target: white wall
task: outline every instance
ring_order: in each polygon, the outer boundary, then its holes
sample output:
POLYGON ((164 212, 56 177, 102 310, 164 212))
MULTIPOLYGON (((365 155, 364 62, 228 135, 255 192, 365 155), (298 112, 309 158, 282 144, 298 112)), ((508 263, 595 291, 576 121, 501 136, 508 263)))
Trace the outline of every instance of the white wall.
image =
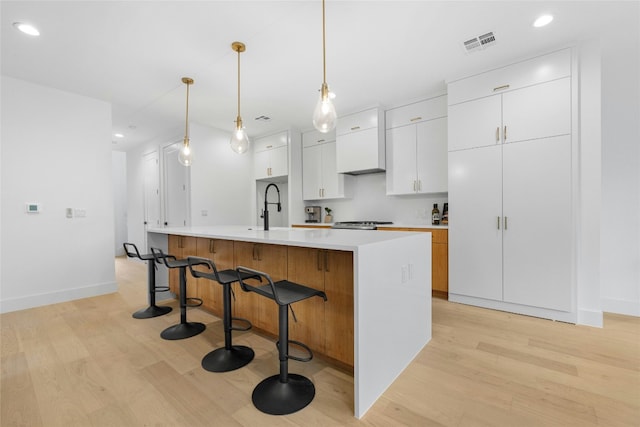
POLYGON ((120 256, 124 255, 123 243, 127 241, 127 186, 126 163, 126 152, 112 151, 112 174, 113 184, 114 206, 114 222, 115 234, 114 232, 115 255, 120 256))
POLYGON ((602 41, 602 217, 601 240, 601 293, 603 310, 607 311, 640 316, 640 100, 640 2, 619 2, 616 7, 627 7, 627 13, 620 15, 620 20, 610 23, 610 27, 602 41))
POLYGON ((112 187, 111 118, 110 104, 2 76, 1 142, 2 160, 1 290, 0 311, 6 312, 116 291, 114 259, 114 208, 112 187), (25 214, 25 203, 40 202, 43 211, 38 214, 25 214), (66 218, 66 207, 85 212, 85 217, 66 218))

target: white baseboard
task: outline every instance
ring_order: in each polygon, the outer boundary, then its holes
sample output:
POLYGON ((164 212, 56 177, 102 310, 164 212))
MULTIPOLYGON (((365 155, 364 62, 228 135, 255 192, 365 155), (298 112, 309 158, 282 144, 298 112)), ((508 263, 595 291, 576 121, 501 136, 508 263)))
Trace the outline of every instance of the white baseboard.
POLYGON ((599 311, 579 309, 578 312, 578 324, 587 326, 603 328, 603 312, 599 311))
POLYGON ((640 302, 636 301, 615 299, 609 298, 602 298, 601 301, 602 311, 607 312, 633 316, 640 317, 640 302))
POLYGON ((0 313, 4 313, 69 301, 112 293, 117 291, 118 287, 116 281, 91 285, 83 287, 61 290, 54 292, 32 295, 21 297, 0 300, 0 313))

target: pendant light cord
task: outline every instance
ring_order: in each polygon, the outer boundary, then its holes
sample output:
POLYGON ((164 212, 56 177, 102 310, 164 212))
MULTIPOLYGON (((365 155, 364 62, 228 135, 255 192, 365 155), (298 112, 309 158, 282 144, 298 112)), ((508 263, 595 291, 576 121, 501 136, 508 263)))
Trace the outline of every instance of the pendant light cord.
POLYGON ((326 52, 325 43, 326 45, 325 38, 325 0, 322 0, 322 33, 323 55, 323 84, 326 85, 326 52))
POLYGON ((188 127, 189 119, 189 91, 190 83, 186 83, 187 88, 186 105, 186 110, 185 131, 185 139, 188 144, 189 138, 189 125, 188 127))
POLYGON ((238 91, 237 89, 238 97, 238 111, 237 115, 239 119, 240 117, 240 49, 238 48, 237 52, 238 56, 237 60, 238 64, 237 69, 238 76, 237 74, 238 82, 238 91))

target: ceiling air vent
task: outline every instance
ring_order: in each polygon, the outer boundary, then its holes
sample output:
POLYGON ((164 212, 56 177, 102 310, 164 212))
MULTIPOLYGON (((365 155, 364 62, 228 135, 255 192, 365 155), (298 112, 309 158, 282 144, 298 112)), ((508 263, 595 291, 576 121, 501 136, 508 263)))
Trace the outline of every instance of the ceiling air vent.
POLYGON ((488 32, 488 33, 472 38, 464 42, 463 44, 465 52, 470 53, 484 49, 495 44, 496 40, 495 36, 493 32, 488 32))
POLYGON ((258 121, 267 122, 271 120, 271 118, 267 116, 262 115, 254 118, 256 119, 254 120, 258 121))

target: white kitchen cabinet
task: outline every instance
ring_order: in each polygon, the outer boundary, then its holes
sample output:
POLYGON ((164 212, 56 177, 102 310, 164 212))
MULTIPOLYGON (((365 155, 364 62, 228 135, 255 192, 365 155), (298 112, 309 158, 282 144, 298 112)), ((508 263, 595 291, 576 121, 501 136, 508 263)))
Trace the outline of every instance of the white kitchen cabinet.
POLYGON ((384 171, 385 167, 385 140, 384 113, 379 107, 340 117, 336 129, 336 164, 338 173, 360 174, 364 173, 384 171))
POLYGON ((386 181, 387 195, 399 195, 406 194, 447 192, 447 118, 440 118, 387 130, 386 147, 387 162, 386 181))
POLYGON ((254 142, 254 167, 255 179, 258 180, 283 177, 288 175, 288 132, 284 131, 276 134, 256 139, 254 142))
POLYGON ((571 132, 570 96, 571 92, 571 79, 567 77, 554 81, 542 83, 501 94, 464 102, 449 106, 449 151, 494 145, 504 142, 513 142, 567 134, 571 132))
POLYGON ((303 177, 303 200, 313 200, 332 199, 349 197, 350 193, 351 177, 337 172, 336 159, 336 150, 335 133, 325 134, 315 131, 303 133, 303 163, 302 167, 303 177))
POLYGON ((386 134, 386 187, 387 195, 394 195, 447 192, 447 119, 446 94, 426 100, 388 110, 386 114, 387 129, 386 134))
MULTIPOLYGON (((576 321, 573 252, 572 169, 572 86, 575 82, 570 75, 557 78, 564 68, 555 65, 564 61, 557 52, 549 57, 555 71, 550 81, 542 81, 538 73, 530 73, 520 62, 512 69, 517 85, 505 85, 499 94, 468 100, 461 95, 465 92, 456 86, 460 83, 468 93, 474 93, 473 82, 481 86, 492 79, 489 72, 451 83, 449 92, 455 95, 448 114, 449 126, 449 282, 450 300, 554 319, 576 321), (527 78, 534 79, 533 84, 527 85, 527 78)), ((509 66, 499 69, 500 81, 509 81, 509 66)), ((533 61, 540 71, 544 69, 544 56, 533 61)), ((570 51, 562 51, 565 59, 570 57, 570 51)))

